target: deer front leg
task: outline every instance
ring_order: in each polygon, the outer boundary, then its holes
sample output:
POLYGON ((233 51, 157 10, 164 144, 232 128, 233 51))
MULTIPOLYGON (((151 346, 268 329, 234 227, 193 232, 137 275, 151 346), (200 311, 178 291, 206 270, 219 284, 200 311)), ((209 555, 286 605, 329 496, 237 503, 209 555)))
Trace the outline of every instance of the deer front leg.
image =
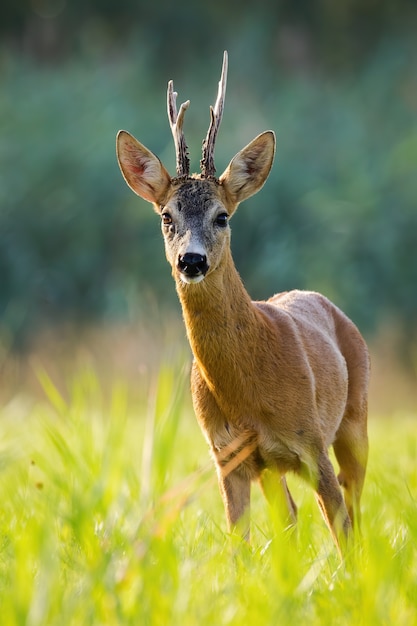
POLYGON ((250 538, 250 478, 243 473, 235 470, 224 476, 222 472, 222 466, 218 464, 218 475, 219 485, 224 504, 228 527, 230 532, 236 531, 248 542, 250 538))
POLYGON ((278 511, 280 517, 286 526, 290 525, 295 526, 297 519, 297 507, 292 497, 287 485, 286 479, 284 475, 278 476, 276 472, 272 472, 268 470, 264 470, 259 480, 262 491, 271 507, 278 511))

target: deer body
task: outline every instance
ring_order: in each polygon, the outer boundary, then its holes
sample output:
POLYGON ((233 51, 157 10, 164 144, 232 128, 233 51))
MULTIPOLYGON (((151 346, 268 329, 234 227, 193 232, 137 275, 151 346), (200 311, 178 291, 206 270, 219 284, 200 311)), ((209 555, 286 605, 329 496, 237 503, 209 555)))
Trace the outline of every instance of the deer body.
POLYGON ((220 122, 216 116, 223 107, 225 72, 224 64, 218 99, 212 114, 212 122, 204 146, 202 174, 189 176, 182 132, 183 115, 188 103, 182 106, 177 117, 171 82, 168 93, 168 109, 177 149, 177 178, 172 179, 158 159, 124 130, 118 134, 118 159, 125 180, 136 193, 152 203, 161 216, 166 255, 171 266, 182 308, 188 338, 194 357, 191 380, 191 389, 195 413, 212 451, 230 528, 238 526, 247 537, 251 480, 259 480, 267 493, 266 469, 277 473, 276 490, 284 500, 290 519, 295 520, 296 508, 285 482, 285 472, 297 472, 315 488, 321 509, 337 543, 343 543, 359 507, 367 460, 367 390, 369 374, 369 359, 365 343, 356 327, 339 309, 323 296, 314 292, 292 291, 279 294, 264 302, 252 302, 235 267, 231 254, 229 220, 239 203, 260 189, 269 174, 275 152, 275 135, 270 131, 261 134, 236 155, 220 178, 215 178, 213 161, 214 139, 220 122), (327 453, 332 444, 340 467, 339 481, 345 488, 345 500, 327 453))

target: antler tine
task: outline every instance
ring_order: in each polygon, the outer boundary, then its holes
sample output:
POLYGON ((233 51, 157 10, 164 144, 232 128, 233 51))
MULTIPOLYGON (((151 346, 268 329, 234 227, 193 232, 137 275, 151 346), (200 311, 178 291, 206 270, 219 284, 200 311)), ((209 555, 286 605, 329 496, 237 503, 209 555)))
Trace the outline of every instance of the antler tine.
POLYGON ((182 104, 181 104, 179 112, 177 115, 176 100, 177 94, 173 89, 173 82, 171 79, 168 83, 167 100, 168 117, 174 141, 176 153, 176 170, 179 177, 189 175, 190 164, 188 154, 188 148, 186 144, 183 129, 183 124, 185 112, 189 106, 190 102, 189 100, 182 104))
POLYGON ((210 114, 211 120, 207 135, 203 143, 203 148, 202 159, 200 163, 202 175, 204 177, 214 176, 216 171, 214 163, 214 150, 217 134, 222 118, 224 106, 227 79, 228 61, 228 55, 226 50, 224 53, 221 77, 218 86, 218 93, 215 105, 214 107, 210 106, 210 114))

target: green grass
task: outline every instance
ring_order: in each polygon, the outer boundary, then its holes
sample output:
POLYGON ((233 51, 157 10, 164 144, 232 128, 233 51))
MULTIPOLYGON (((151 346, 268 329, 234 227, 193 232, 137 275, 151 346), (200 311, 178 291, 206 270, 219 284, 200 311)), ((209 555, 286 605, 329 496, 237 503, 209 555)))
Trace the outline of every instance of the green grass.
POLYGON ((186 372, 166 366, 141 396, 120 382, 109 389, 88 369, 78 375, 63 398, 43 371, 38 372, 47 399, 34 405, 20 396, 3 409, 0 419, 0 622, 6 626, 128 625, 194 625, 275 624, 412 626, 417 623, 417 418, 370 420, 371 457, 363 502, 363 538, 351 565, 341 564, 310 490, 295 480, 290 481, 300 508, 297 536, 281 529, 257 489, 253 487, 252 545, 248 546, 226 532, 222 505, 206 445, 192 416, 186 372))

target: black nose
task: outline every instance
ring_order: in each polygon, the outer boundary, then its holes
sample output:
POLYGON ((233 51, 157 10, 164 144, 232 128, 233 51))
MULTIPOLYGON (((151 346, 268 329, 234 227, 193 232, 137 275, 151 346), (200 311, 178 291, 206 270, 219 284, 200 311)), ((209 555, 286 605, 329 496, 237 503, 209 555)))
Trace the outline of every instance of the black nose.
POLYGON ((194 277, 203 274, 203 275, 208 271, 207 259, 205 255, 194 253, 188 253, 179 256, 178 262, 178 266, 179 270, 185 274, 190 277, 194 277))

